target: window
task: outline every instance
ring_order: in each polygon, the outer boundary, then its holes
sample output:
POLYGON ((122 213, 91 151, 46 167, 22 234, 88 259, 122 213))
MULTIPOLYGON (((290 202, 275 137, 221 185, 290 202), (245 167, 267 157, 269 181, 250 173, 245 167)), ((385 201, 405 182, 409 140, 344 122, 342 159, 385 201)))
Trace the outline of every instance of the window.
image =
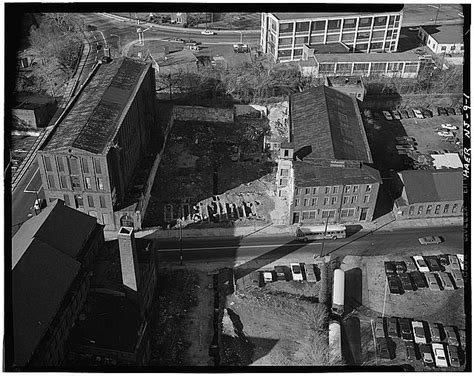
POLYGON ((327 205, 329 202, 329 197, 324 197, 324 205, 327 205))
POLYGON ((79 173, 78 160, 74 158, 68 158, 69 169, 72 176, 73 175, 79 175, 79 173))
POLYGON ((343 29, 346 30, 354 30, 356 26, 356 19, 354 18, 350 18, 352 19, 345 19, 343 23, 343 29))
POLYGON ((370 37, 370 33, 368 32, 359 32, 357 35, 357 41, 364 40, 368 40, 370 37))
POLYGON ((288 157, 289 155, 289 151, 290 150, 286 149, 284 151, 284 157, 288 157))
POLYGON ((297 22, 296 25, 296 32, 304 32, 309 31, 309 22, 297 22))
POLYGON ((77 190, 81 189, 79 178, 78 176, 71 176, 71 183, 73 190, 75 189, 77 190))
POLYGON ((319 31, 321 32, 325 30, 326 28, 326 21, 315 21, 317 22, 312 22, 312 23, 311 27, 312 31, 319 31))
POLYGON ((295 195, 300 195, 302 190, 300 189, 302 188, 296 188, 295 191, 295 195))
POLYGON ((289 170, 287 169, 281 169, 280 171, 280 175, 283 177, 287 177, 289 174, 289 170))
POLYGON ((370 195, 364 195, 363 203, 368 203, 370 199, 370 195))
POLYGON ((368 48, 368 43, 358 43, 355 45, 355 49, 361 51, 366 51, 368 48))
POLYGON ((343 199, 343 204, 347 204, 348 200, 349 202, 349 197, 348 196, 344 196, 343 199))
POLYGON ((311 189, 309 188, 305 188, 305 195, 309 195, 311 191, 311 189))
POLYGON ((101 178, 97 178, 97 186, 99 190, 104 190, 104 188, 103 179, 101 178))
POLYGON ((310 43, 311 44, 315 44, 324 43, 324 35, 317 35, 315 36, 311 36, 310 43))
POLYGON ((299 56, 301 56, 303 51, 301 48, 299 49, 294 49, 294 57, 299 56))
POLYGON ((94 207, 94 201, 93 196, 89 195, 87 196, 88 202, 88 206, 90 207, 94 207))
POLYGON ((441 51, 446 51, 446 46, 441 46, 441 51))
POLYGON ((310 213, 309 219, 315 219, 315 215, 316 213, 317 212, 313 211, 308 212, 310 213))
POLYGON ((75 195, 74 197, 76 208, 82 208, 84 207, 83 200, 82 196, 80 195, 75 195))
POLYGON ((333 194, 337 194, 338 192, 338 186, 333 186, 332 188, 332 192, 333 194))
POLYGON ((103 213, 102 216, 103 220, 103 224, 106 225, 110 224, 110 217, 108 213, 103 213))
POLYGON ((385 35, 385 31, 374 31, 372 34, 372 41, 377 40, 383 40, 385 35))
POLYGON ((317 205, 317 198, 312 198, 311 202, 311 206, 313 206, 313 207, 317 205))
POLYGON ((368 192, 366 193, 371 192, 372 188, 372 186, 371 185, 367 185, 366 188, 366 192, 368 192))
POLYGON ((410 206, 409 209, 409 214, 411 217, 414 213, 414 206, 410 206))
POLYGON ((349 185, 345 186, 344 191, 344 193, 349 193, 351 189, 351 187, 352 186, 349 185))
POLYGON ((355 37, 355 33, 344 33, 342 37, 342 42, 348 42, 352 43, 353 42, 355 37))
POLYGON ((306 37, 296 37, 295 40, 295 45, 307 44, 308 43, 308 39, 310 38, 306 37))
POLYGON ((81 163, 82 161, 82 169, 84 173, 88 174, 90 172, 89 168, 89 164, 87 159, 86 158, 82 158, 81 163))
POLYGON ((352 217, 353 217, 355 213, 355 209, 353 208, 349 209, 342 209, 341 212, 341 218, 352 217))
POLYGON ((64 164, 63 157, 57 157, 57 161, 58 171, 63 172, 65 171, 64 166, 64 164))
POLYGON ((387 21, 387 17, 385 16, 381 16, 383 17, 375 17, 374 20, 374 27, 376 27, 385 26, 387 21))
POLYGON ((390 16, 389 21, 389 26, 393 26, 395 22, 395 16, 390 16))
POLYGON ((371 17, 368 17, 364 18, 360 18, 359 21, 359 28, 370 28, 372 24, 372 19, 371 17))
POLYGON ((339 30, 341 26, 341 20, 339 19, 335 20, 328 20, 328 30, 339 30))
POLYGON ((355 63, 354 66, 354 73, 357 72, 368 72, 369 68, 369 63, 355 63))
POLYGON ((322 213, 322 218, 331 218, 335 217, 335 210, 323 210, 322 213))
POLYGON ((293 23, 281 23, 279 29, 281 34, 282 33, 292 33, 293 31, 293 23))
POLYGON ((68 206, 72 206, 70 204, 70 198, 68 194, 64 194, 63 196, 65 204, 68 206))
POLYGON ((295 199, 295 206, 299 206, 300 204, 300 199, 296 198, 298 199, 295 199))
POLYGON ((68 188, 67 183, 67 176, 63 175, 61 175, 59 176, 60 182, 60 188, 62 189, 66 189, 68 188))
POLYGON ((418 208, 417 216, 418 215, 422 215, 423 209, 423 205, 420 205, 418 208))
POLYGON ((100 206, 101 208, 105 208, 107 207, 106 204, 105 197, 103 196, 99 196, 100 206))
POLYGON ((43 157, 45 168, 46 171, 51 172, 53 171, 52 168, 50 157, 46 156, 43 157))
POLYGON ((318 192, 318 187, 314 187, 316 188, 313 188, 313 195, 316 195, 318 192))
POLYGON ((48 174, 47 176, 48 186, 50 188, 54 188, 52 189, 56 188, 54 177, 54 175, 52 175, 48 174))
POLYGON ((386 69, 387 65, 387 63, 372 63, 371 72, 373 73, 377 72, 384 73, 386 69))
POLYGON ((322 73, 333 73, 335 68, 335 63, 320 63, 319 66, 319 72, 322 73))
POLYGON ((371 50, 375 50, 382 49, 383 47, 383 42, 373 42, 375 43, 371 43, 370 46, 371 50))
POLYGON ((330 192, 330 187, 325 187, 325 194, 329 194, 330 192))
POLYGON ((332 205, 336 204, 337 200, 337 197, 333 196, 332 198, 331 196, 331 203, 332 205))
POLYGON ((353 193, 358 193, 359 189, 359 186, 358 185, 354 185, 353 188, 353 193))
POLYGON ((350 73, 352 70, 352 63, 337 63, 336 72, 337 73, 350 73))
POLYGON ((431 214, 432 209, 432 205, 428 205, 426 210, 426 214, 431 214))
POLYGON ((444 214, 448 213, 449 208, 449 204, 445 204, 443 211, 444 214))
POLYGON ((458 204, 457 206, 457 204, 453 204, 452 213, 455 213, 457 209, 458 204))
POLYGON ((101 174, 102 172, 101 167, 100 160, 96 159, 94 161, 94 167, 95 171, 97 174, 101 174))
POLYGON ((440 209, 441 205, 436 205, 435 210, 435 214, 439 214, 440 209))
POLYGON ((393 31, 394 30, 387 30, 386 37, 387 39, 391 39, 393 31))
POLYGON ((358 196, 351 196, 351 204, 352 204, 356 203, 358 196))
POLYGON ((279 180, 279 185, 282 186, 286 186, 288 184, 288 180, 287 178, 283 178, 279 180))
POLYGON ((389 63, 388 66, 388 70, 393 72, 400 71, 403 69, 403 63, 389 63))
POLYGON ((404 72, 409 73, 416 73, 418 70, 418 63, 406 63, 404 72))
POLYGON ((305 198, 303 202, 303 206, 308 206, 308 199, 305 198))
POLYGON ((85 177, 85 181, 84 179, 85 185, 85 189, 91 190, 92 188, 91 182, 91 178, 89 177, 85 177))
POLYGON ((331 35, 327 35, 326 43, 327 41, 327 43, 334 42, 339 42, 340 38, 340 34, 333 34, 331 35))
POLYGON ((309 219, 309 213, 311 213, 307 211, 303 211, 302 214, 302 219, 305 220, 309 219))

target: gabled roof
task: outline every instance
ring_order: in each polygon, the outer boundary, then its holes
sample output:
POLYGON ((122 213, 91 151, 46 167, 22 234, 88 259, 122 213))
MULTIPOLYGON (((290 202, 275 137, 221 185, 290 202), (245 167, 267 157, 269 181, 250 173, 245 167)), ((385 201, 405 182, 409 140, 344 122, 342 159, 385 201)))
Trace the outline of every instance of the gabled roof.
POLYGON ((325 86, 319 86, 300 93, 294 94, 290 97, 290 112, 292 141, 294 145, 296 154, 302 148, 311 149, 304 159, 347 160, 357 160, 363 162, 372 163, 372 159, 359 110, 355 99, 332 88, 325 86))
POLYGON ((441 169, 437 170, 413 170, 401 171, 399 174, 404 185, 404 189, 408 205, 413 204, 427 202, 435 202, 463 200, 462 181, 463 177, 462 173, 462 169, 441 169))
POLYGON ((329 167, 323 167, 317 166, 310 162, 302 162, 297 161, 293 162, 295 181, 295 186, 300 187, 341 185, 366 184, 373 184, 382 182, 379 172, 375 169, 367 165, 363 165, 359 168, 329 167))
POLYGON ((436 40, 439 44, 459 44, 463 43, 463 24, 455 24, 453 25, 425 25, 420 27, 423 29, 436 40))
POLYGON ((12 274, 13 329, 14 337, 14 364, 19 367, 27 365, 36 348, 46 332, 60 307, 63 300, 80 269, 81 264, 77 261, 37 239, 33 239, 28 245, 22 256, 13 269, 12 274))
POLYGON ((149 66, 128 58, 121 58, 100 66, 92 79, 86 86, 73 106, 54 132, 50 140, 43 146, 44 150, 49 151, 67 148, 75 148, 96 154, 100 154, 106 151, 120 125, 119 119, 129 102, 136 87, 140 85, 149 66))

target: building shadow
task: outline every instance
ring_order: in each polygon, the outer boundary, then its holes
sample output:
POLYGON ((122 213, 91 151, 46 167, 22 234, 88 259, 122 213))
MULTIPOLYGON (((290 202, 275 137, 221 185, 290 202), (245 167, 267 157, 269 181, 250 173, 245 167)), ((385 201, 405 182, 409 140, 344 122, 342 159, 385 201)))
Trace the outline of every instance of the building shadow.
POLYGON ((345 360, 347 364, 352 365, 362 365, 361 356, 361 338, 360 321, 358 317, 352 316, 347 319, 343 322, 342 329, 343 340, 342 344, 343 354, 345 360))
POLYGON ((422 46, 422 42, 418 37, 418 27, 401 27, 398 45, 397 52, 404 52, 412 50, 418 47, 422 46))
POLYGON ((353 268, 345 271, 345 303, 344 308, 346 314, 362 305, 362 270, 359 268, 353 268))

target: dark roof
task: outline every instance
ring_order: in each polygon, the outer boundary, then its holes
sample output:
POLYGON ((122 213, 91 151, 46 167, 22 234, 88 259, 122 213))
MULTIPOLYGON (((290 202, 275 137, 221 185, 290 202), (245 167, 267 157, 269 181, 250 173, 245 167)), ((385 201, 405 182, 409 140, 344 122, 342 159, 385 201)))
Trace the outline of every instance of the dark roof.
POLYGON ((374 53, 348 53, 326 54, 315 54, 315 60, 320 63, 333 62, 378 62, 419 62, 419 55, 411 52, 389 53, 374 53))
POLYGON ((463 43, 463 24, 457 24, 455 25, 425 25, 421 27, 439 43, 442 44, 459 44, 463 43))
POLYGON ((402 171, 399 173, 404 185, 407 199, 409 204, 428 202, 450 201, 463 200, 462 180, 463 178, 462 169, 440 169, 438 170, 412 170, 402 171))
POLYGON ((121 58, 100 66, 94 76, 84 89, 70 111, 61 122, 50 140, 43 148, 49 151, 72 147, 97 154, 103 153, 108 147, 121 123, 119 119, 124 111, 127 104, 131 99, 134 89, 140 84, 149 65, 126 58, 121 58))
POLYGON ((27 365, 36 348, 46 332, 60 307, 63 300, 80 269, 80 263, 39 240, 34 239, 29 244, 23 255, 12 271, 12 289, 14 348, 14 364, 19 367, 27 365))
POLYGON ((90 235, 98 225, 95 218, 65 205, 63 200, 56 200, 48 206, 38 215, 25 222, 14 236, 12 242, 12 264, 14 267, 27 249, 32 239, 36 239, 69 256, 76 259, 90 235))
POLYGON ((372 159, 359 110, 355 99, 332 88, 325 86, 319 86, 300 93, 293 94, 290 98, 290 112, 292 141, 295 147, 295 154, 302 148, 311 148, 311 153, 305 156, 309 159, 344 160, 356 160, 371 163, 372 159))
POLYGON ((400 11, 396 11, 394 12, 369 12, 371 13, 365 12, 318 12, 296 13, 289 12, 287 13, 278 12, 276 13, 272 13, 277 19, 282 20, 296 20, 305 19, 328 18, 338 18, 350 16, 370 16, 380 14, 389 14, 400 13, 400 11))
POLYGON ((371 184, 381 182, 381 178, 379 172, 375 169, 367 165, 363 165, 359 168, 329 167, 319 167, 310 162, 304 162, 297 161, 293 162, 295 181, 295 186, 300 187, 340 185, 365 184, 371 184))

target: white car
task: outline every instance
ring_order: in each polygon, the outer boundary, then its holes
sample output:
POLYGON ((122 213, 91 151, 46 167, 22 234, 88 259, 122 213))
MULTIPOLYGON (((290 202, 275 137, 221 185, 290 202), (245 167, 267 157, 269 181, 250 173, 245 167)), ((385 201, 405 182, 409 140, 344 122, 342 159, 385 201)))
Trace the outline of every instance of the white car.
POLYGON ((424 119, 424 117, 421 111, 416 109, 413 109, 414 114, 416 118, 420 119, 424 119))
POLYGON ((393 118, 390 112, 388 111, 382 111, 382 113, 386 120, 393 120, 393 118))
POLYGON ((417 266, 419 271, 423 273, 430 272, 430 270, 428 266, 422 256, 413 256, 413 260, 415 261, 416 266, 417 266))
POLYGON ((206 35, 213 35, 217 34, 213 31, 208 29, 201 31, 201 34, 206 35))
POLYGON ((293 280, 298 281, 303 281, 303 277, 301 267, 299 263, 292 263, 291 262, 290 267, 292 274, 293 280))
POLYGON ((459 261, 459 264, 462 271, 464 271, 464 254, 458 254, 456 255, 459 261))
POLYGON ((398 111, 396 110, 392 111, 391 112, 391 113, 394 119, 399 120, 401 120, 401 117, 398 111))
POLYGON ((443 345, 439 343, 432 343, 432 348, 434 356, 435 364, 438 367, 448 367, 445 350, 443 345))
POLYGON ((412 325, 415 343, 422 344, 426 344, 426 337, 424 329, 422 322, 418 321, 412 321, 412 325))
POLYGON ((273 275, 272 271, 263 271, 262 274, 263 274, 263 278, 265 283, 269 283, 273 282, 273 275))
POLYGON ((445 137, 454 137, 454 134, 452 132, 446 131, 439 131, 436 133, 440 136, 445 137))
POLYGON ((442 239, 438 236, 425 236, 427 237, 422 237, 418 239, 418 240, 421 245, 425 245, 438 244, 442 243, 442 239))
POLYGON ((446 124, 441 124, 441 127, 445 129, 452 130, 457 130, 458 128, 458 127, 448 123, 446 124))

